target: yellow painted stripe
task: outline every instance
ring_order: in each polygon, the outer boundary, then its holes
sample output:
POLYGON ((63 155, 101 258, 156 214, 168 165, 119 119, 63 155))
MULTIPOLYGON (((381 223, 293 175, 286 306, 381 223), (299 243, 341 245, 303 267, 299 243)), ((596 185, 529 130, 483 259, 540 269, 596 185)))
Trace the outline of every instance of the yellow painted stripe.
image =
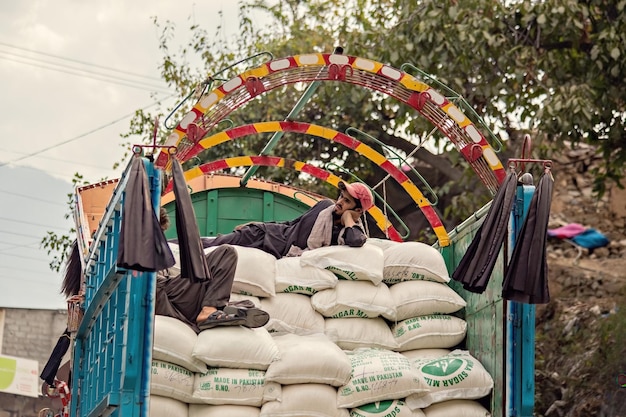
POLYGON ((255 123, 254 126, 257 132, 261 133, 270 132, 277 132, 282 131, 282 126, 281 128, 280 122, 275 121, 271 121, 269 122, 263 122, 255 123))
POLYGON ((293 165, 294 169, 298 171, 302 171, 302 170, 305 165, 306 164, 300 161, 296 161, 293 165))
POLYGON ((380 166, 388 160, 385 157, 372 148, 362 143, 355 148, 357 152, 371 160, 375 163, 380 166))
POLYGON ((234 157, 226 159, 226 162, 229 167, 250 166, 252 165, 252 161, 250 157, 248 156, 243 156, 239 157, 234 157))
POLYGON ((310 125, 307 130, 307 134, 308 134, 324 138, 330 140, 337 136, 338 132, 332 129, 327 128, 317 125, 310 125))
POLYGON ((184 177, 186 181, 188 181, 199 176, 203 175, 203 173, 199 167, 193 167, 184 172, 184 177))
POLYGON ((261 78, 266 76, 269 74, 269 70, 266 64, 264 64, 259 67, 248 70, 239 75, 244 81, 251 77, 261 78))
POLYGON ((225 142, 231 139, 225 132, 220 132, 204 139, 202 139, 199 143, 199 145, 206 149, 207 149, 225 142))
POLYGON ((399 81, 403 86, 410 90, 414 91, 423 92, 428 90, 429 86, 424 83, 419 81, 410 75, 405 73, 403 77, 399 81))
POLYGON ((388 228, 390 225, 386 218, 382 212, 377 206, 374 206, 368 210, 368 212, 374 219, 377 225, 381 231, 385 232, 388 228))
POLYGON ((338 183, 343 180, 339 177, 333 174, 332 174, 328 177, 327 182, 330 184, 336 187, 338 187, 338 183))
POLYGON ((429 202, 424 196, 418 188, 411 182, 405 181, 402 185, 409 194, 418 205, 420 207, 430 206, 429 202))
POLYGON ((433 227, 435 233, 438 238, 439 245, 442 247, 445 247, 450 245, 450 240, 449 236, 447 232, 443 226, 433 227))

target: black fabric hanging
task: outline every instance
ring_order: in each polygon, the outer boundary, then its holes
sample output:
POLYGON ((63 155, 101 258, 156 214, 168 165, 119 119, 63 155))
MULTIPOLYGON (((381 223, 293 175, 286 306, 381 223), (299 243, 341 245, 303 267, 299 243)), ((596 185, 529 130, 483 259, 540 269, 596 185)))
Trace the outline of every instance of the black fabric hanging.
POLYGON ((54 382, 61 363, 62 358, 64 357, 68 350, 70 345, 70 333, 67 328, 58 340, 49 358, 40 375, 40 378, 46 382, 49 386, 54 386, 54 382))
POLYGON ((548 284, 548 272, 546 251, 549 216, 554 182, 550 171, 546 171, 542 176, 538 185, 532 197, 527 214, 516 241, 515 246, 503 284, 503 298, 519 302, 535 304, 548 303, 550 299, 548 284))
POLYGON ((504 181, 498 190, 483 222, 459 264, 452 275, 452 279, 462 283, 465 289, 471 292, 478 293, 483 293, 487 285, 506 235, 508 223, 515 198, 517 182, 517 174, 511 170, 507 175, 504 181))
POLYGON ((149 182, 142 158, 134 155, 131 164, 127 186, 125 192, 117 259, 117 266, 127 269, 141 271, 157 271, 166 269, 175 265, 175 260, 151 203, 149 182))
POLYGON ((172 165, 172 170, 173 188, 175 197, 176 217, 175 216, 178 241, 180 251, 179 253, 181 276, 190 279, 194 282, 204 281, 211 278, 207 264, 191 199, 184 176, 182 167, 179 161, 173 158, 172 165))

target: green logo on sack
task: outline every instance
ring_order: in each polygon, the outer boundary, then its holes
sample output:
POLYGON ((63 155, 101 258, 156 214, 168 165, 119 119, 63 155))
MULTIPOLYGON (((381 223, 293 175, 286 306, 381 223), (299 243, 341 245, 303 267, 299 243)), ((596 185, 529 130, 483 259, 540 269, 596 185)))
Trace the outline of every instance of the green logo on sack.
POLYGON ((467 378, 473 367, 473 362, 469 360, 456 358, 444 358, 429 362, 421 367, 421 371, 428 385, 434 387, 449 387, 458 384, 467 378))

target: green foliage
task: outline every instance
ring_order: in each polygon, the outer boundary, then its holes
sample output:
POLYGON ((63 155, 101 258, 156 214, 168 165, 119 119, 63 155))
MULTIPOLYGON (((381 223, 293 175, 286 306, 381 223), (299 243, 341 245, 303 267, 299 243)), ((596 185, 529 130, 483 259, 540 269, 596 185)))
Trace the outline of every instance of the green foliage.
MULTIPOLYGON (((52 255, 53 259, 49 264, 51 270, 56 272, 60 271, 69 254, 72 244, 75 240, 74 236, 76 232, 76 228, 71 228, 67 234, 60 235, 50 231, 43 237, 40 243, 41 248, 46 249, 48 255, 52 255)), ((67 197, 68 212, 64 215, 65 219, 69 219, 73 214, 75 204, 74 195, 70 192, 67 197)), ((75 173, 72 182, 73 186, 76 187, 87 184, 82 175, 78 173, 75 173)))
MULTIPOLYGON (((221 26, 211 34, 195 22, 182 30, 164 17, 153 18, 160 35, 159 44, 163 57, 159 67, 163 78, 182 100, 189 97, 181 106, 152 112, 139 110, 131 121, 124 146, 150 140, 155 119, 161 122, 160 142, 205 91, 268 59, 313 52, 329 52, 341 45, 347 55, 369 58, 399 68, 407 62, 425 72, 412 75, 432 83, 425 73, 463 96, 477 115, 487 122, 482 134, 488 136, 487 129, 499 132, 507 141, 500 157, 504 163, 520 145, 519 140, 525 132, 540 140, 542 157, 577 143, 593 144, 605 162, 595 172, 594 190, 601 196, 609 182, 622 179, 626 160, 626 87, 626 0, 591 0, 503 1, 481 0, 448 1, 422 0, 289 0, 267 3, 262 0, 246 0, 240 10, 239 34, 234 40, 224 39, 221 26)), ((343 83, 322 83, 295 119, 339 130, 354 127, 410 157, 407 162, 419 167, 428 182, 439 187, 440 212, 445 213, 446 223, 461 220, 491 197, 446 140, 423 116, 394 98, 343 83)), ((285 134, 270 153, 321 165, 335 163, 375 185, 386 175, 376 166, 330 142, 300 134, 285 134)), ((260 96, 228 115, 235 125, 285 119, 307 86, 295 83, 260 96)), ((229 142, 202 153, 192 164, 238 155, 259 154, 271 135, 265 134, 229 142)), ((326 186, 309 184, 307 177, 287 170, 260 169, 258 173, 269 179, 323 190, 326 186)), ((404 203, 405 195, 389 203, 404 203)), ((207 134, 226 128, 220 124, 207 134)), ((382 147, 368 143, 383 152, 382 147)))

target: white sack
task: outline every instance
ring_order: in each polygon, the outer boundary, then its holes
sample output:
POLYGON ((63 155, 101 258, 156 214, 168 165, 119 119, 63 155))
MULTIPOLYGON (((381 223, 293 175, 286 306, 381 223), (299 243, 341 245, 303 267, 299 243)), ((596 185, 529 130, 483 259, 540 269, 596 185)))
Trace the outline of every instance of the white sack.
POLYGON ((341 279, 352 280, 370 281, 377 285, 383 280, 383 250, 375 245, 371 245, 366 242, 364 246, 356 248, 341 245, 324 247, 304 252, 300 259, 301 265, 328 269, 341 279))
POLYGON ((402 399, 410 395, 424 395, 429 389, 416 368, 411 365, 410 361, 399 353, 383 349, 370 349, 366 348, 353 351, 347 353, 352 365, 352 375, 349 382, 338 389, 337 406, 344 408, 358 407, 370 403, 387 400, 402 399))
POLYGON ((196 374, 193 389, 193 402, 217 405, 243 405, 259 407, 266 401, 280 400, 281 394, 281 388, 279 384, 265 381, 265 371, 248 369, 216 368, 209 368, 206 374, 196 374))
POLYGON ((374 318, 382 315, 388 318, 395 318, 395 306, 387 285, 383 283, 376 285, 367 281, 348 281, 340 280, 335 288, 321 291, 311 297, 311 303, 314 309, 326 317, 333 318, 347 318, 351 317, 370 318, 374 318))
POLYGON ((416 360, 423 359, 434 359, 442 357, 447 355, 451 352, 449 349, 441 348, 426 348, 424 349, 419 349, 409 350, 401 352, 402 355, 406 357, 412 362, 416 360))
POLYGON ((179 417, 188 417, 188 404, 181 401, 166 397, 155 395, 150 395, 149 400, 149 417, 170 417, 174 416, 179 417))
POLYGON ((198 339, 193 351, 193 357, 212 367, 244 368, 265 370, 271 362, 279 358, 279 351, 274 340, 265 328, 248 328, 241 326, 220 326, 203 331, 198 335, 198 339))
POLYGON ((270 363, 266 373, 266 381, 275 382, 285 385, 291 384, 316 383, 337 386, 344 385, 349 380, 352 370, 351 363, 345 352, 332 342, 323 334, 314 334, 305 336, 293 334, 285 334, 273 336, 280 352, 280 359, 270 363))
POLYGON ((299 257, 284 257, 276 261, 276 293, 297 293, 307 295, 313 295, 319 291, 335 287, 337 283, 338 279, 331 271, 317 267, 301 265, 299 257))
POLYGON ((466 306, 465 300, 451 288, 447 284, 429 281, 407 281, 391 285, 389 288, 392 299, 396 309, 396 320, 403 320, 412 317, 435 314, 450 314, 458 311, 466 306))
POLYGON ((392 246, 384 250, 384 268, 383 270, 384 282, 388 284, 394 284, 400 282, 414 280, 423 280, 447 283, 450 279, 444 259, 441 253, 436 249, 429 245, 419 242, 406 242, 392 246))
POLYGON ((452 416, 457 417, 491 417, 490 412, 479 403, 473 400, 449 400, 440 403, 434 404, 422 410, 426 417, 448 417, 452 416))
POLYGON ((388 325, 382 318, 367 319, 359 318, 329 318, 325 320, 325 333, 329 339, 345 350, 350 350, 369 347, 385 349, 396 350, 398 346, 388 325))
POLYGON ((197 334, 186 324, 175 318, 159 315, 155 315, 154 328, 153 359, 155 359, 176 364, 194 372, 205 372, 207 368, 205 363, 192 357, 192 353, 197 341, 197 334))
MULTIPOLYGON (((233 245, 237 253, 238 258, 232 290, 233 293, 262 297, 267 297, 275 295, 276 261, 275 257, 259 249, 233 245)), ((204 249, 205 254, 215 250, 215 246, 204 249)))
MULTIPOLYGON (((401 400, 385 400, 359 406, 361 407, 351 409, 350 417, 424 417, 424 413, 420 409, 411 410, 405 402, 401 400)), ((455 415, 451 415, 447 417, 458 417, 455 415)))
MULTIPOLYGON (((218 405, 196 404, 189 404, 189 417, 259 417, 260 413, 260 408, 258 407, 239 405, 218 405)), ((169 417, 178 417, 176 414, 166 416, 169 417)))
POLYGON ((471 356, 469 352, 464 350, 456 350, 444 357, 432 360, 428 359, 415 361, 411 364, 417 369, 428 385, 430 391, 424 396, 408 396, 406 402, 412 409, 425 408, 432 404, 455 399, 478 399, 489 395, 493 387, 493 379, 478 360, 471 356))
POLYGON ((270 332, 276 332, 280 333, 285 332, 299 334, 324 333, 324 319, 322 315, 314 310, 311 304, 310 297, 302 294, 278 293, 273 297, 265 298, 261 300, 262 309, 267 312, 271 316, 268 322, 264 327, 270 332))
POLYGON ((158 360, 153 360, 151 367, 150 390, 150 394, 175 399, 187 403, 191 402, 194 382, 194 373, 175 364, 170 363, 158 360))
POLYGON ((398 346, 397 350, 401 352, 407 350, 431 348, 448 348, 453 347, 462 342, 465 337, 467 329, 467 324, 464 320, 454 316, 446 315, 427 315, 407 319, 399 322, 392 326, 392 333, 398 346))
POLYGON ((282 400, 269 402, 265 403, 261 409, 260 417, 349 417, 349 412, 345 409, 339 409, 336 404, 336 398, 337 394, 336 389, 330 386, 321 384, 296 384, 282 387, 282 400))

